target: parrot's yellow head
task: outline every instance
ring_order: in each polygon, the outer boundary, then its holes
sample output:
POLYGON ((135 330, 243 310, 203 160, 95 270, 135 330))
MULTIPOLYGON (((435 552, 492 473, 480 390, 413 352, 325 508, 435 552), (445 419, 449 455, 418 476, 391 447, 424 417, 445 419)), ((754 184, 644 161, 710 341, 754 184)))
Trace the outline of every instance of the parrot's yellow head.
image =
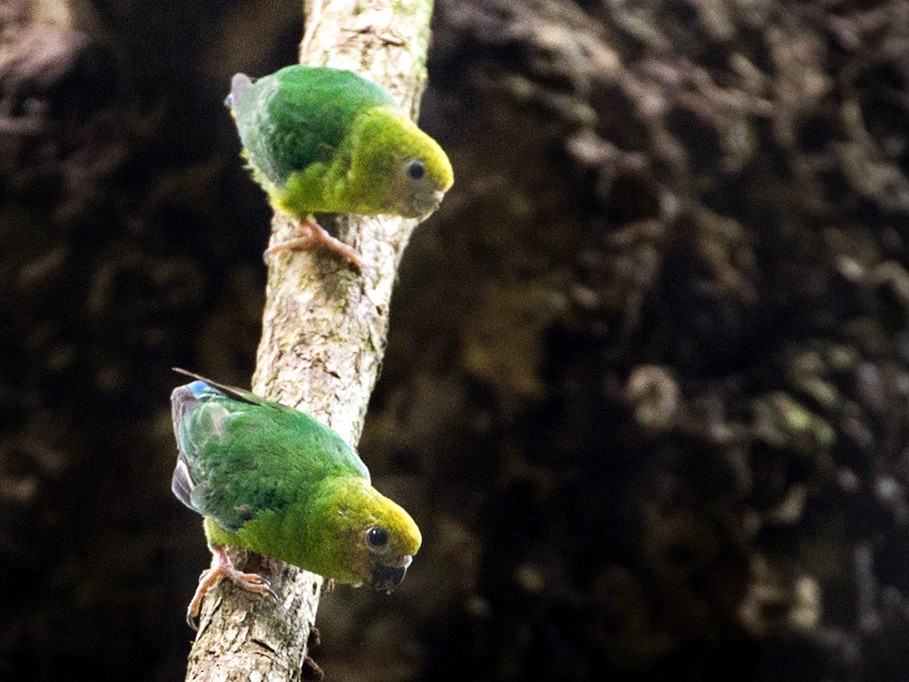
POLYGON ((403 581, 407 570, 422 542, 422 536, 416 524, 407 512, 395 502, 382 495, 363 479, 350 478, 339 482, 333 493, 331 521, 324 528, 326 535, 323 546, 326 552, 327 565, 313 568, 327 577, 334 578, 340 582, 371 585, 375 590, 390 593, 403 581))
POLYGON ((447 156, 437 142, 419 128, 401 111, 391 107, 376 107, 360 119, 358 128, 354 133, 358 140, 353 146, 350 181, 367 200, 372 212, 395 214, 407 217, 424 217, 436 210, 454 181, 453 169, 447 156))

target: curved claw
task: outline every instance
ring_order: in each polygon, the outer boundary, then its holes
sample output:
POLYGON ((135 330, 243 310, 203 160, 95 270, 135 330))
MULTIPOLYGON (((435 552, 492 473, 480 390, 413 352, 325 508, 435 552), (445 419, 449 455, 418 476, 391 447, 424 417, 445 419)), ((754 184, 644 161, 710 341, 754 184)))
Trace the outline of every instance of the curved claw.
POLYGON ((272 598, 278 602, 278 596, 271 586, 268 580, 258 574, 241 572, 234 567, 225 547, 211 548, 213 559, 212 567, 202 572, 195 593, 187 608, 187 623, 194 630, 198 630, 196 620, 199 615, 204 597, 222 578, 226 578, 243 590, 272 598))
POLYGON ((278 600, 278 596, 271 586, 269 581, 258 574, 250 573, 244 573, 237 571, 226 576, 237 586, 247 591, 269 597, 276 601, 278 600))

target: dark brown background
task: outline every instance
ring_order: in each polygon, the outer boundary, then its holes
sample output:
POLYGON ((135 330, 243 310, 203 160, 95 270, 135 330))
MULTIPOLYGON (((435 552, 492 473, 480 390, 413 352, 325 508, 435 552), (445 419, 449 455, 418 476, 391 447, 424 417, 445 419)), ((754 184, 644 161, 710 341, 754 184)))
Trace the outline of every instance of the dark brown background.
MULTIPOLYGON (((325 643, 313 654, 332 680, 904 680, 909 672, 909 499, 909 361, 907 242, 909 226, 909 11, 905 2, 652 0, 439 0, 422 123, 450 152, 458 180, 437 215, 417 231, 403 263, 384 368, 360 448, 379 486, 414 512, 426 541, 403 587, 391 597, 341 587, 323 601, 319 622, 325 643)), ((258 335, 269 212, 262 193, 242 171, 236 136, 222 101, 234 70, 260 75, 294 60, 301 27, 297 2, 6 1, 0 11, 0 679, 180 679, 191 635, 182 618, 198 574, 208 561, 199 522, 168 491, 174 451, 167 404, 177 364, 231 383, 248 384, 258 335)))

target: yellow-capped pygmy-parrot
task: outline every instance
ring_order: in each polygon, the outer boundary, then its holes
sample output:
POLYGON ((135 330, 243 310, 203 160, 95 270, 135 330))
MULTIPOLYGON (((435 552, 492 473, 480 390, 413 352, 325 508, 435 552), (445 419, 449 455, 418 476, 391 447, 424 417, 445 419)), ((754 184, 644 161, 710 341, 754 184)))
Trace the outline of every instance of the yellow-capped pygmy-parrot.
POLYGON ((356 250, 332 237, 314 220, 314 213, 391 214, 419 218, 434 211, 453 182, 453 169, 443 149, 411 120, 387 91, 377 84, 350 71, 331 68, 290 65, 270 75, 254 80, 244 74, 235 74, 226 103, 232 112, 253 178, 264 188, 274 209, 282 211, 299 221, 300 236, 267 249, 266 255, 284 249, 322 246, 334 251, 360 269, 363 264, 356 250))
POLYGON ((213 556, 212 567, 200 576, 199 585, 187 611, 187 620, 193 628, 205 593, 223 577, 250 592, 276 596, 266 579, 256 574, 241 572, 234 567, 225 548, 233 546, 270 556, 346 584, 369 583, 374 589, 391 593, 401 582, 422 541, 418 527, 406 511, 372 487, 368 470, 354 449, 333 430, 299 410, 263 399, 248 391, 224 386, 178 369, 198 380, 176 388, 171 395, 173 425, 179 452, 172 480, 172 491, 183 504, 202 515, 205 534, 213 556))

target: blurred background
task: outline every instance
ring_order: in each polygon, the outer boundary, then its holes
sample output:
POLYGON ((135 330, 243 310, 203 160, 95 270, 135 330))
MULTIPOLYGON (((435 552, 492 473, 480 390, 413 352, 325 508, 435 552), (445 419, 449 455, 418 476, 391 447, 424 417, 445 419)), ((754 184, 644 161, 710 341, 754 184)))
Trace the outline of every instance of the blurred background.
MULTIPOLYGON (((415 233, 404 259, 393 305, 388 353, 359 448, 379 487, 411 510, 424 531, 425 547, 394 597, 340 587, 323 600, 318 618, 324 644, 311 652, 330 680, 905 680, 909 674, 909 272, 909 6, 901 0, 735 0, 438 0, 421 123, 449 151, 458 179, 438 213, 415 233)), ((295 60, 302 15, 298 2, 239 0, 5 0, 0 6, 0 679, 181 679, 192 636, 184 610, 208 557, 199 521, 168 489, 175 453, 167 400, 180 365, 229 384, 248 385, 259 335, 269 214, 264 196, 242 170, 236 133, 222 102, 234 71, 263 75, 295 60)))

